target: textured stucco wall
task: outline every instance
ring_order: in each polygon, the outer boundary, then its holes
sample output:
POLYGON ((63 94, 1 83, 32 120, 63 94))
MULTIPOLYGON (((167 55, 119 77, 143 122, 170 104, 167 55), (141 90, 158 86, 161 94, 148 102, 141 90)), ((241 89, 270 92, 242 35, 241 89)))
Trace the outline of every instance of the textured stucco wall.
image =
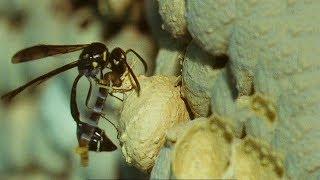
POLYGON ((182 69, 182 84, 183 94, 196 117, 203 116, 210 114, 220 117, 232 125, 236 137, 242 140, 243 136, 256 138, 270 146, 283 159, 285 177, 293 179, 319 178, 320 174, 319 167, 320 163, 319 152, 320 124, 319 120, 320 98, 320 85, 319 81, 320 69, 318 58, 320 53, 320 31, 319 18, 320 2, 315 0, 297 1, 272 0, 252 1, 219 0, 215 1, 209 0, 196 1, 192 0, 180 1, 169 1, 173 5, 168 5, 168 1, 159 1, 159 9, 165 28, 173 37, 177 37, 178 31, 171 28, 175 18, 179 29, 186 25, 192 39, 187 49, 182 69), (215 65, 224 60, 221 56, 228 56, 228 61, 226 65, 215 69, 215 65), (174 11, 179 12, 185 8, 184 17, 175 15, 174 11), (174 9, 178 4, 186 6, 174 9), (209 104, 211 112, 207 111, 209 104))

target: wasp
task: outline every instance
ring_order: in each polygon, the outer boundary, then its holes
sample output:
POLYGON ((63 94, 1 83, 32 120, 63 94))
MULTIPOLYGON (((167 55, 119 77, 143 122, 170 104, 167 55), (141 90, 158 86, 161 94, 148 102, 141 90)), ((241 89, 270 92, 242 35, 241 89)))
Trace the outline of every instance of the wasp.
MULTIPOLYGON (((58 68, 38 77, 15 89, 1 96, 1 100, 9 102, 18 94, 32 85, 37 85, 60 73, 76 67, 78 68, 78 74, 73 83, 70 98, 70 106, 71 114, 77 126, 78 152, 81 154, 82 164, 86 165, 88 162, 88 151, 94 151, 98 152, 107 151, 113 151, 117 149, 117 146, 106 136, 105 131, 98 127, 98 124, 100 117, 107 119, 102 112, 107 95, 109 94, 113 96, 113 92, 124 92, 132 90, 132 88, 122 89, 120 88, 122 84, 124 76, 129 76, 133 78, 134 82, 133 88, 139 93, 140 89, 140 84, 132 69, 127 62, 127 54, 131 52, 135 54, 144 66, 146 72, 147 70, 147 65, 145 61, 137 52, 132 49, 124 50, 118 47, 109 52, 108 48, 102 43, 94 42, 90 44, 62 45, 37 45, 18 51, 12 58, 12 64, 21 63, 40 59, 51 56, 82 50, 81 54, 77 60, 58 68), (90 84, 85 103, 87 107, 92 110, 89 123, 81 121, 76 99, 78 81, 83 77, 86 77, 90 84), (90 108, 89 103, 92 90, 93 82, 99 86, 99 93, 94 107, 90 108)), ((109 122, 114 125, 110 120, 109 122)))

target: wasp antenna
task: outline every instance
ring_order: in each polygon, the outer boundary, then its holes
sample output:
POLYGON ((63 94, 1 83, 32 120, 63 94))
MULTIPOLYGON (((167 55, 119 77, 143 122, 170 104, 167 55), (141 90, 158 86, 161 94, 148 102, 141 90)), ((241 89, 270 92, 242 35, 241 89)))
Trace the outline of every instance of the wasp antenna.
POLYGON ((132 49, 128 49, 128 51, 127 49, 125 53, 126 55, 130 52, 131 52, 135 54, 143 64, 145 72, 146 73, 148 69, 147 68, 147 64, 145 60, 135 51, 132 49))
POLYGON ((133 78, 135 82, 136 86, 136 90, 139 96, 140 89, 140 85, 138 80, 133 71, 127 62, 125 60, 125 63, 127 67, 129 72, 133 78))

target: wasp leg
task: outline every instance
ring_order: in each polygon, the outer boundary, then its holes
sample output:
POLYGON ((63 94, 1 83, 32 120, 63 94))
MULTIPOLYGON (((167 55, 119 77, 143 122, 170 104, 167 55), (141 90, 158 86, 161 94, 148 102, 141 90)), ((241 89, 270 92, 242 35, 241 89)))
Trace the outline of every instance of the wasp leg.
POLYGON ((175 87, 177 87, 181 85, 182 83, 182 77, 183 76, 179 75, 176 80, 174 84, 175 84, 175 87))
POLYGON ((111 93, 123 93, 133 90, 131 89, 135 89, 132 87, 130 88, 118 88, 116 89, 114 88, 111 93))
POLYGON ((92 80, 88 78, 88 80, 90 84, 88 85, 90 85, 89 88, 86 99, 85 104, 87 108, 91 109, 93 108, 89 107, 90 98, 92 93, 92 80))
POLYGON ((117 126, 110 120, 106 117, 105 116, 104 114, 101 114, 99 115, 110 123, 112 124, 112 126, 116 129, 117 133, 117 137, 119 140, 119 135, 120 135, 119 131, 118 126, 117 126))
POLYGON ((76 91, 77 85, 79 81, 82 76, 83 75, 79 74, 74 81, 71 92, 70 101, 70 106, 71 114, 74 120, 77 124, 80 122, 80 116, 76 100, 76 93, 77 95, 76 91))
POLYGON ((114 97, 119 100, 123 102, 125 100, 123 99, 122 99, 116 96, 112 93, 108 93, 113 97, 114 97))

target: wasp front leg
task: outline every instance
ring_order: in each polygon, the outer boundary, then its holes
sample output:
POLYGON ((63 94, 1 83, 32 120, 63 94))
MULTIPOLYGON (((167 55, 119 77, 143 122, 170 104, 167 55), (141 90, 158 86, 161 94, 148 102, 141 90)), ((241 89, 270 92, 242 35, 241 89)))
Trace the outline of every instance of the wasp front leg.
POLYGON ((124 76, 121 77, 121 81, 125 81, 123 80, 127 77, 128 78, 130 82, 130 86, 128 88, 124 88, 112 87, 111 94, 116 93, 123 93, 128 92, 134 89, 135 89, 136 86, 134 84, 129 73, 127 71, 124 75, 124 76))

